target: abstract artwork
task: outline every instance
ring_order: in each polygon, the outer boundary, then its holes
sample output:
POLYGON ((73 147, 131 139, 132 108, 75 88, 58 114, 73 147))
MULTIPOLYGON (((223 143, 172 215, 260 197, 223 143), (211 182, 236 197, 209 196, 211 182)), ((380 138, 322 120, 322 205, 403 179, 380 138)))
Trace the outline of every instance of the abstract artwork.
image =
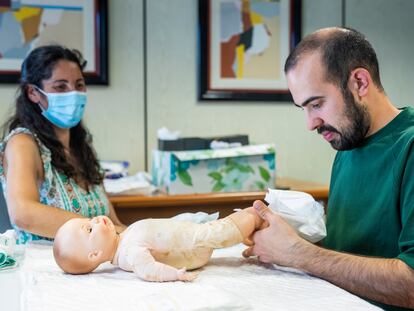
POLYGON ((259 100, 290 100, 290 96, 283 71, 284 62, 290 51, 300 38, 300 1, 290 0, 199 0, 200 34, 200 89, 199 96, 201 100, 216 99, 259 100))
POLYGON ((87 83, 98 84, 108 84, 107 67, 107 0, 0 0, 0 82, 7 83, 14 83, 18 81, 21 64, 30 51, 39 46, 50 44, 60 44, 72 49, 78 49, 87 61, 85 72, 87 83))

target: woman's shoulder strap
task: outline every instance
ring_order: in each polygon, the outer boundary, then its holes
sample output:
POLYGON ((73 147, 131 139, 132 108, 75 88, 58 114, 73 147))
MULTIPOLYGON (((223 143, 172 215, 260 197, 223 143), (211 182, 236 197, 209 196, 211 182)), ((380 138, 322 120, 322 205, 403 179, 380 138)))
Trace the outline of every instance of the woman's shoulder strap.
POLYGON ((42 158, 50 158, 50 154, 51 154, 50 150, 45 146, 37 136, 37 135, 30 130, 26 128, 22 127, 17 127, 8 133, 0 144, 0 152, 2 152, 3 153, 9 140, 16 135, 21 134, 26 134, 32 136, 36 142, 39 147, 40 152, 42 156, 42 158))

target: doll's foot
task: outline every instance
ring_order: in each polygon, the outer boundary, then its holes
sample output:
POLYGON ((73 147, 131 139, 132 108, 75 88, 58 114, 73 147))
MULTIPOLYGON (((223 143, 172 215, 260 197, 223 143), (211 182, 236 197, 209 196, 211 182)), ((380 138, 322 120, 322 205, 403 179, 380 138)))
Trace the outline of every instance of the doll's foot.
POLYGON ((186 268, 181 268, 183 269, 178 270, 177 275, 177 280, 182 281, 188 282, 192 281, 197 278, 197 277, 199 273, 197 272, 188 272, 187 273, 186 268))
MULTIPOLYGON (((259 216, 258 212, 256 211, 254 207, 249 207, 242 210, 249 214, 249 217, 251 214, 254 218, 255 226, 255 231, 263 229, 269 226, 268 222, 263 219, 263 218, 259 216)), ((254 232, 251 232, 253 233, 243 240, 243 244, 247 245, 248 246, 252 246, 254 245, 253 238, 254 232)))
POLYGON ((243 211, 244 211, 251 215, 253 215, 255 223, 255 230, 260 230, 265 228, 268 227, 268 223, 261 217, 260 217, 258 213, 253 206, 243 209, 243 211))

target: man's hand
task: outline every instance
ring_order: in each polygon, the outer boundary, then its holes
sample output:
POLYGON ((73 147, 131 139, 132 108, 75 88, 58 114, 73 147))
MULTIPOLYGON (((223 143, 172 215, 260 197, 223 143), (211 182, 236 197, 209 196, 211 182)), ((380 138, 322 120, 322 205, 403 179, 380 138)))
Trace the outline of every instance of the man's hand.
POLYGON ((300 269, 310 274, 326 280, 338 286, 359 296, 387 304, 405 307, 414 308, 414 270, 401 260, 369 257, 347 254, 325 249, 314 245, 300 237, 289 224, 278 215, 274 213, 261 201, 255 201, 253 206, 261 217, 269 222, 269 227, 258 231, 253 236, 254 245, 242 252, 245 257, 257 255, 260 261, 300 269))
POLYGON ((254 245, 246 249, 243 253, 243 257, 257 256, 260 261, 267 263, 273 263, 285 266, 291 266, 292 261, 298 253, 301 245, 306 243, 282 217, 274 213, 261 201, 255 201, 253 206, 258 215, 266 221, 270 225, 266 228, 255 232, 253 238, 254 245))

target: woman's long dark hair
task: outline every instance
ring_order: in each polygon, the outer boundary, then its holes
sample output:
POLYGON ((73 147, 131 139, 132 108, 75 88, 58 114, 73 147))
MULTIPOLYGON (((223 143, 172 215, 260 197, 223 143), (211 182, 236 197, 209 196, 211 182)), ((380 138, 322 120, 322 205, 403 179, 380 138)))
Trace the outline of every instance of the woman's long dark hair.
POLYGON ((27 128, 36 135, 45 146, 51 151, 52 165, 67 176, 85 181, 90 185, 102 183, 103 177, 101 173, 96 154, 92 146, 92 138, 89 132, 81 123, 70 129, 70 148, 71 154, 76 158, 77 170, 67 161, 63 146, 56 136, 51 123, 46 118, 42 116, 40 107, 32 102, 27 95, 27 89, 28 85, 35 85, 43 90, 43 81, 51 77, 55 66, 59 60, 66 60, 76 63, 81 71, 85 68, 86 62, 79 51, 75 50, 71 50, 58 45, 50 45, 36 48, 27 56, 22 65, 20 84, 17 91, 16 108, 14 115, 3 125, 3 140, 7 133, 18 127, 23 127, 27 128))

